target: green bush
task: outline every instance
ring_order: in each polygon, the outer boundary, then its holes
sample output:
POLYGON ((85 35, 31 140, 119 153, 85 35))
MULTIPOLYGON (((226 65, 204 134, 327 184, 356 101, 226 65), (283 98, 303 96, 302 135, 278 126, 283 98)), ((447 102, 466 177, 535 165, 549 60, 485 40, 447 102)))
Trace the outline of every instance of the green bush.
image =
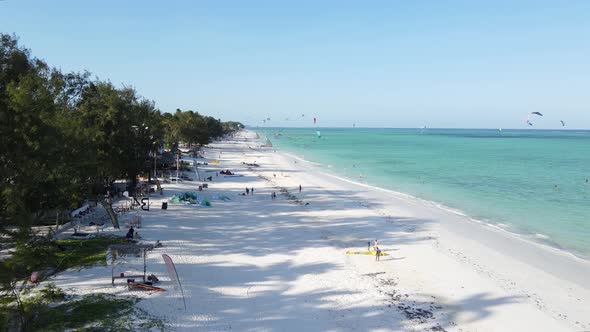
POLYGON ((78 300, 71 300, 55 306, 35 303, 29 307, 31 317, 29 329, 33 331, 62 331, 66 329, 83 329, 91 327, 108 327, 117 330, 131 330, 132 326, 126 317, 131 315, 137 300, 133 299, 120 299, 113 295, 99 294, 93 294, 84 297, 78 300))
POLYGON ((62 291, 51 285, 41 291, 35 296, 26 297, 32 286, 26 284, 33 271, 38 271, 45 277, 57 272, 71 268, 82 268, 99 264, 106 265, 106 251, 109 245, 127 242, 124 238, 109 236, 84 239, 48 240, 41 237, 25 243, 18 244, 12 256, 0 262, 0 332, 6 326, 15 325, 15 321, 24 322, 29 322, 32 314, 37 312, 37 307, 45 308, 47 302, 61 301, 65 297, 62 291))
POLYGON ((17 245, 16 250, 12 256, 4 261, 4 265, 13 272, 15 277, 19 279, 26 279, 35 271, 50 271, 57 272, 76 267, 83 268, 98 264, 106 264, 106 251, 109 245, 114 244, 126 243, 125 238, 110 236, 102 236, 86 239, 45 240, 40 239, 24 244, 17 245))

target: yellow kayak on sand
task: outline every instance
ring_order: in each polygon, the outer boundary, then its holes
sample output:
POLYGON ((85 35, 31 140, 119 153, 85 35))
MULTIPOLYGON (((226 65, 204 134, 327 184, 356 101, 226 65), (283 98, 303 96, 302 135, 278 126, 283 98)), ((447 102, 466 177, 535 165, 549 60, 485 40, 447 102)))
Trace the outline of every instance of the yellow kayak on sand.
MULTIPOLYGON (((366 255, 371 255, 375 256, 376 255, 376 251, 347 251, 346 254, 366 255)), ((388 254, 383 252, 381 252, 380 256, 388 256, 388 254)))

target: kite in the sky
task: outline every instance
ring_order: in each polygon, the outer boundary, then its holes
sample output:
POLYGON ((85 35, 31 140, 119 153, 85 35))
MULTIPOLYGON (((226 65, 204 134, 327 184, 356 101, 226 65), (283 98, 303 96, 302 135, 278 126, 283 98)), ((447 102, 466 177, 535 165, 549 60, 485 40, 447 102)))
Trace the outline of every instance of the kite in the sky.
POLYGON ((564 125, 565 127, 565 124, 563 120, 560 120, 560 121, 563 127, 564 125))
POLYGON ((533 112, 529 113, 527 117, 526 122, 529 126, 533 126, 532 122, 531 121, 531 115, 535 115, 542 116, 544 115, 539 112, 533 112))
POLYGON ((316 117, 313 118, 314 126, 316 123, 316 117))

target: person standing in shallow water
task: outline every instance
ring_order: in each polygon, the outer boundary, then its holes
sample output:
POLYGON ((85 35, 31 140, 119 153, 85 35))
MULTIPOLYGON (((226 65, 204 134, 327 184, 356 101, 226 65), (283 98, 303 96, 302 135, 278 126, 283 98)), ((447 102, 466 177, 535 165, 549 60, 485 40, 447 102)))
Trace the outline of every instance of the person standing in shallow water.
POLYGON ((299 190, 300 194, 302 190, 302 186, 300 185, 299 185, 299 190))
POLYGON ((246 187, 246 195, 249 195, 250 193, 249 188, 246 187))
POLYGON ((254 189, 252 186, 251 191, 251 195, 255 194, 254 193, 254 189))

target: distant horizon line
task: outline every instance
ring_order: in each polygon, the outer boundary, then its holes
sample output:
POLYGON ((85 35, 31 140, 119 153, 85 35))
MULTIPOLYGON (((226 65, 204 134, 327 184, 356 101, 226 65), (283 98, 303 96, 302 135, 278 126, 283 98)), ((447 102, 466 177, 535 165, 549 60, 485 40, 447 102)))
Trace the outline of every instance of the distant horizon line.
POLYGON ((463 128, 441 127, 428 127, 424 128, 418 127, 324 127, 316 126, 310 127, 306 126, 304 127, 278 126, 268 127, 254 126, 250 126, 246 125, 244 129, 401 129, 408 130, 415 129, 420 130, 424 129, 445 130, 476 130, 507 131, 519 130, 524 131, 590 131, 590 129, 572 128, 503 128, 481 128, 473 127, 469 128, 467 127, 463 128))

